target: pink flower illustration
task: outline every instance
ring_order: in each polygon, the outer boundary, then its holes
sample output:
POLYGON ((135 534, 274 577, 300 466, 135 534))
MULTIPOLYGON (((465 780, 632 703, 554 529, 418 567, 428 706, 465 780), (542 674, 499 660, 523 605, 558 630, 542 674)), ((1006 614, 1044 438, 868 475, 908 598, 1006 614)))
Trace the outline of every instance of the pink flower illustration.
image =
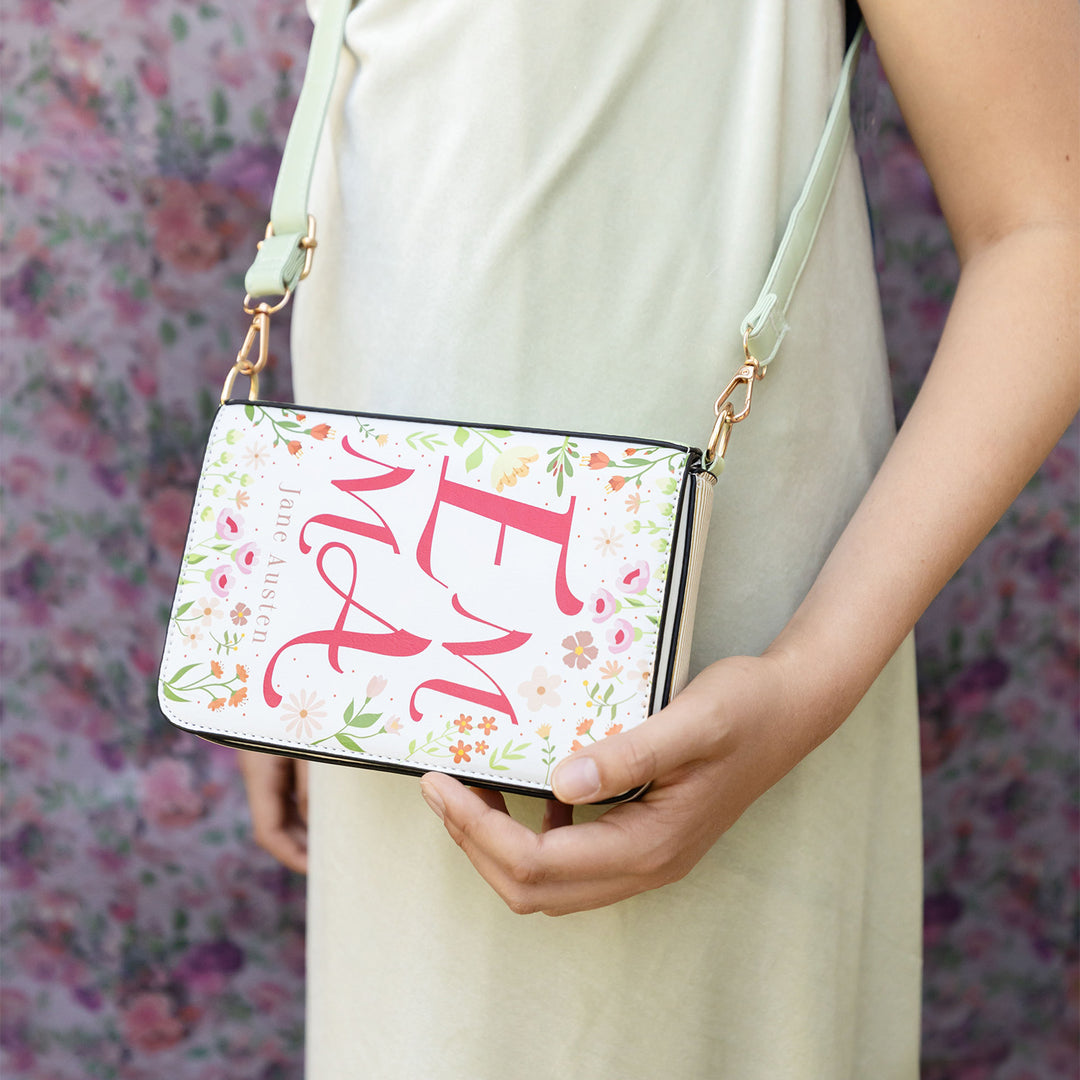
POLYGON ((149 528, 151 541, 156 548, 174 555, 178 558, 182 552, 192 504, 192 496, 189 491, 175 487, 165 486, 156 491, 148 500, 146 513, 150 523, 149 528))
POLYGON ((629 649, 634 640, 634 630, 631 624, 625 619, 617 618, 607 631, 606 638, 609 650, 613 653, 623 652, 629 649))
POLYGON ((236 581, 236 576, 232 567, 228 564, 222 564, 213 571, 210 578, 211 589, 218 596, 225 598, 236 581))
POLYGON ((562 646, 570 651, 563 657, 563 661, 568 667, 582 669, 587 668, 592 660, 596 659, 599 650, 593 644, 593 635, 587 631, 580 631, 573 635, 566 637, 562 642, 562 646))
POLYGON ((561 704, 561 699, 556 691, 562 682, 562 678, 557 674, 551 676, 543 666, 535 667, 531 679, 519 685, 518 692, 526 699, 529 710, 535 712, 545 706, 556 707, 561 704))
POLYGON ((590 597, 589 604, 593 621, 597 623, 605 621, 615 613, 618 603, 614 595, 606 589, 598 588, 590 597))
POLYGON ((365 693, 368 699, 373 699, 380 695, 387 686, 387 678, 380 676, 373 676, 368 682, 365 693))
POLYGON ((650 571, 649 564, 644 560, 639 560, 632 563, 626 563, 620 568, 619 577, 616 583, 620 591, 629 594, 640 594, 644 592, 648 585, 650 578, 650 571))
POLYGON ((230 619, 234 625, 242 626, 246 624, 252 613, 251 608, 239 601, 234 607, 230 613, 230 619))
POLYGON ((242 535, 243 527, 243 521, 240 515, 227 506, 219 513, 216 523, 216 532, 219 537, 226 540, 236 540, 242 535))
POLYGON ((236 565, 242 573, 249 574, 258 561, 259 553, 257 545, 252 542, 249 542, 238 549, 234 554, 233 558, 236 565))

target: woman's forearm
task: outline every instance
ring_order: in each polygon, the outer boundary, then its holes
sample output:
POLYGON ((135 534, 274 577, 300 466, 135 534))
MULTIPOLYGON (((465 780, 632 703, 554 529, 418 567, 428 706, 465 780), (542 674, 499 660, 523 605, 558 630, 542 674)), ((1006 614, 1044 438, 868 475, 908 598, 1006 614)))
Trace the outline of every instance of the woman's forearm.
POLYGON ((917 400, 874 481, 801 606, 768 651, 784 661, 809 747, 825 739, 852 709, 932 599, 999 518, 1054 445, 1080 404, 1080 226, 1053 220, 1018 227, 967 260, 935 360, 917 400))

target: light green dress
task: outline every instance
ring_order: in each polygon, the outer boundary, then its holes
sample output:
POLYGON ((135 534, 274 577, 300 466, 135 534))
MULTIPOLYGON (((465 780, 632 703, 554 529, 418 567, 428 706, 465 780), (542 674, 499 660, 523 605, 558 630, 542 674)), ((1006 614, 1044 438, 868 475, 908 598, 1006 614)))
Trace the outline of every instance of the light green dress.
MULTIPOLYGON (((712 400, 740 361, 739 319, 753 301, 820 134, 843 54, 841 5, 830 0, 366 0, 350 15, 344 60, 312 196, 320 234, 314 273, 296 298, 294 357, 297 402, 473 421, 629 433, 701 445, 712 423, 712 400)), ((411 779, 327 765, 313 769, 309 915, 307 1080, 500 1080, 672 1078, 913 1080, 918 1072, 921 875, 920 799, 913 653, 908 642, 842 728, 751 808, 683 881, 605 909, 556 919, 511 915, 449 839, 411 779)), ((789 317, 793 329, 734 439, 719 487, 699 608, 694 665, 765 648, 801 600, 892 439, 891 407, 864 199, 855 157, 850 151, 789 317)), ((540 807, 519 799, 514 812, 535 819, 540 807)))

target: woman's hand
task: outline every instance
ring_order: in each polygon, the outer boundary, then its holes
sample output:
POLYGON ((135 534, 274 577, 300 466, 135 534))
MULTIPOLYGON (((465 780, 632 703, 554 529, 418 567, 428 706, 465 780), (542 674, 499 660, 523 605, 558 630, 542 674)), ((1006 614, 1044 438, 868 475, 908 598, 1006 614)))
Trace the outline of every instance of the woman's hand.
POLYGON ((499 793, 470 789, 443 773, 426 774, 420 783, 425 798, 480 873, 515 912, 559 914, 600 907, 682 878, 752 802, 794 766, 830 729, 806 720, 792 725, 782 660, 769 655, 760 658, 740 657, 723 660, 704 670, 667 708, 629 732, 608 738, 564 760, 553 773, 553 787, 562 804, 592 803, 653 782, 642 799, 615 806, 597 821, 570 825, 571 807, 551 804, 540 836, 511 818, 499 793), (798 743, 791 732, 813 730, 821 735, 798 743))
POLYGON ((278 755, 244 750, 238 752, 238 764, 244 780, 253 824, 253 832, 256 843, 288 868, 301 873, 307 873, 307 815, 308 771, 307 762, 278 755))

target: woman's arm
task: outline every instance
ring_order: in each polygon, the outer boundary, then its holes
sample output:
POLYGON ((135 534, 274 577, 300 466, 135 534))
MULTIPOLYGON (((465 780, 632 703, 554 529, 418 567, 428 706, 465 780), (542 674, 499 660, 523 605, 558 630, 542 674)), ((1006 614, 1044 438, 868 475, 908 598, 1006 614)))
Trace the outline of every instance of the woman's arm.
MULTIPOLYGON (((598 821, 535 834, 506 815, 498 795, 475 793, 447 776, 429 773, 421 782, 424 795, 477 868, 515 911, 560 913, 600 906, 679 879, 754 800, 832 733, 851 711, 934 596, 1009 505, 1060 436, 1080 403, 1080 12, 1072 0, 1019 5, 1009 0, 863 0, 863 9, 907 122, 927 164, 961 260, 961 279, 940 345, 919 397, 873 483, 801 606, 763 657, 724 659, 704 670, 660 716, 565 760, 554 773, 555 791, 566 804, 595 801, 652 780, 644 799, 615 808, 598 821)), ((569 810, 551 809, 548 825, 567 824, 569 810)))

